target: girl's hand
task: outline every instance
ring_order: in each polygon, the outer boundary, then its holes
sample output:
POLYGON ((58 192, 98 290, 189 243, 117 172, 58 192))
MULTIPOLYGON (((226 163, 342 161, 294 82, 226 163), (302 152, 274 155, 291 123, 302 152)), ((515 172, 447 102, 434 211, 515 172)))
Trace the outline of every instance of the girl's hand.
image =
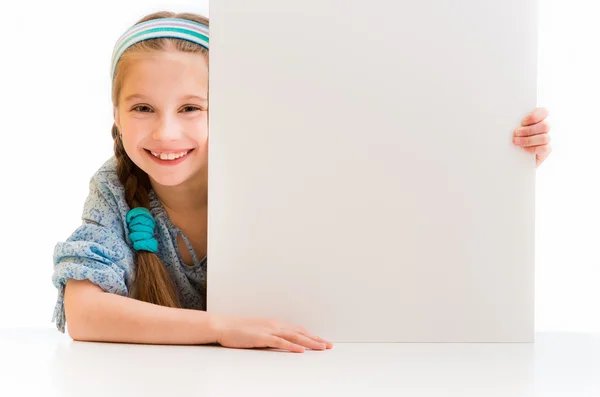
POLYGON ((550 129, 549 123, 545 120, 548 116, 548 110, 545 108, 536 108, 521 121, 521 126, 514 131, 513 142, 516 146, 520 146, 525 151, 536 154, 536 167, 542 164, 543 161, 548 158, 552 150, 549 144, 551 140, 549 133, 550 129))
POLYGON ((296 352, 304 352, 305 347, 315 350, 323 350, 332 348, 333 344, 317 336, 310 334, 307 330, 302 327, 284 323, 278 321, 258 318, 238 318, 219 315, 214 315, 214 321, 217 339, 216 342, 225 347, 236 348, 274 348, 296 352))

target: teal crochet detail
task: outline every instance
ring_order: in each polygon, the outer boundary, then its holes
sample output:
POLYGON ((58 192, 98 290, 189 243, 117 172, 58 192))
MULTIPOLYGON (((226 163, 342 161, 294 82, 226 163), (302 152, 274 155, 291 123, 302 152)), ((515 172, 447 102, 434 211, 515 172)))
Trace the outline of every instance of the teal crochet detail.
POLYGON ((158 243, 154 236, 155 221, 152 215, 148 209, 143 207, 137 207, 130 210, 127 215, 126 219, 129 230, 129 234, 130 238, 133 242, 134 249, 137 251, 143 250, 155 253, 158 251, 158 243))

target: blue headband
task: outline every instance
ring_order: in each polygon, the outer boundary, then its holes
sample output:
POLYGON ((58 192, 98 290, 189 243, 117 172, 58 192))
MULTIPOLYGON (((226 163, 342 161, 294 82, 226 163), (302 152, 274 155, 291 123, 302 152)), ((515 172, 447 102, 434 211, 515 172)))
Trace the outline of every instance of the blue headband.
POLYGON ((115 45, 112 56, 111 71, 111 79, 114 79, 115 68, 118 61, 127 48, 139 42, 150 39, 159 38, 177 38, 189 41, 200 45, 208 49, 209 45, 208 26, 191 20, 176 18, 161 18, 151 20, 137 24, 128 29, 119 39, 115 45))

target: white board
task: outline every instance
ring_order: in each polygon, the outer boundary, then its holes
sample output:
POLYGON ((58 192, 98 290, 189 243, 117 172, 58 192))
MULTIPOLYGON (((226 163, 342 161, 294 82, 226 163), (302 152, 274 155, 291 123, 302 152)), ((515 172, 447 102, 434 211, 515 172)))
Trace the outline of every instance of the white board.
POLYGON ((534 333, 534 222, 535 158, 512 144, 512 134, 522 118, 536 107, 537 75, 537 10, 535 0, 444 0, 404 1, 309 0, 301 2, 274 0, 212 0, 211 11, 208 269, 208 310, 231 315, 272 318, 297 323, 334 342, 532 342, 534 333))

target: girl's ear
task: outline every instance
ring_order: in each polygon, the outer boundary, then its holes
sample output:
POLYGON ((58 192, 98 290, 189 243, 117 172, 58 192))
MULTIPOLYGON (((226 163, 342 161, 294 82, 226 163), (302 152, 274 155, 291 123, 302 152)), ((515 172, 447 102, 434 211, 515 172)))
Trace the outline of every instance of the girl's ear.
POLYGON ((118 107, 114 107, 113 110, 113 112, 114 122, 117 127, 120 132, 121 130, 121 128, 119 116, 119 112, 118 107))

